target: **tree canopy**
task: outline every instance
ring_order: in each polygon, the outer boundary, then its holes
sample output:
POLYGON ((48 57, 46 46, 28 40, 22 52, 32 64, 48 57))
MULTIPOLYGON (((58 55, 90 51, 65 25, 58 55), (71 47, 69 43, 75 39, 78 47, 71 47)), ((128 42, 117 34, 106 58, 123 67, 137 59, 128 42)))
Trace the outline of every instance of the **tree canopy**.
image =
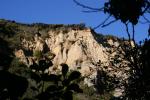
POLYGON ((125 24, 127 33, 129 38, 129 40, 131 40, 131 36, 130 36, 131 34, 129 33, 128 24, 131 24, 132 26, 133 31, 132 32, 132 39, 134 42, 134 32, 135 34, 134 26, 136 25, 138 25, 136 24, 140 22, 140 17, 144 17, 142 18, 146 21, 144 22, 150 24, 150 20, 144 15, 149 14, 150 14, 150 0, 108 0, 104 1, 104 5, 102 5, 98 8, 94 8, 81 3, 77 0, 73 0, 77 5, 82 7, 88 10, 89 11, 84 11, 89 13, 94 12, 102 12, 106 14, 108 14, 108 16, 104 21, 94 28, 95 29, 101 26, 102 27, 108 26, 109 25, 119 20, 124 24, 125 24), (115 19, 109 22, 107 22, 112 16, 115 19))

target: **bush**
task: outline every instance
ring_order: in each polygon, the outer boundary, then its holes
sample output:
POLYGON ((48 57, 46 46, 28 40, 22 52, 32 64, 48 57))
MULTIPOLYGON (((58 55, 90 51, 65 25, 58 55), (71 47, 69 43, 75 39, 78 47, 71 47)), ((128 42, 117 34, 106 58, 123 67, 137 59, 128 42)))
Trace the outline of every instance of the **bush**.
POLYGON ((33 56, 37 58, 38 59, 42 58, 42 52, 38 50, 36 50, 33 52, 33 56))
POLYGON ((32 74, 32 79, 36 80, 37 85, 40 84, 38 87, 31 87, 35 90, 39 91, 39 94, 36 96, 34 97, 38 99, 38 100, 42 100, 44 97, 47 100, 51 99, 54 100, 56 99, 57 100, 63 99, 64 100, 68 99, 71 100, 73 99, 73 93, 78 93, 82 92, 82 90, 76 82, 76 80, 80 78, 81 77, 81 73, 77 71, 74 71, 68 74, 69 69, 68 65, 64 64, 60 65, 62 66, 62 73, 57 75, 53 74, 47 75, 49 74, 44 73, 45 69, 46 69, 53 65, 52 62, 51 62, 44 60, 40 60, 38 64, 34 63, 34 64, 30 66, 30 68, 35 70, 35 73, 32 74), (52 82, 51 84, 47 84, 46 85, 44 84, 48 82, 52 82), (40 72, 42 73, 39 73, 40 72))
POLYGON ((26 65, 21 62, 20 62, 18 58, 14 58, 11 63, 10 66, 10 68, 8 70, 9 72, 17 75, 20 76, 28 78, 29 76, 29 74, 31 71, 26 65))

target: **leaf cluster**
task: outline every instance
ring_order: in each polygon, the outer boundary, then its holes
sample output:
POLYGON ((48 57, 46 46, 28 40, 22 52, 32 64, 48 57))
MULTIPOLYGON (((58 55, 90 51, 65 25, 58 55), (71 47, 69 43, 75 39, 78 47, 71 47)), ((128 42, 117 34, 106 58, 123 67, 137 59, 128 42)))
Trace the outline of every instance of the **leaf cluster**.
POLYGON ((149 9, 150 4, 148 0, 109 0, 109 1, 105 3, 104 8, 104 13, 107 13, 114 16, 117 20, 119 19, 124 23, 129 22, 127 21, 131 22, 134 26, 135 25, 138 23, 139 17, 143 15, 147 9, 149 9))
POLYGON ((54 75, 56 74, 50 74, 50 75, 46 73, 44 73, 45 69, 49 68, 49 66, 52 66, 52 62, 48 62, 45 60, 40 60, 38 64, 34 63, 34 64, 30 66, 30 68, 35 70, 36 72, 32 74, 32 79, 36 80, 37 84, 39 84, 39 87, 34 87, 33 89, 40 91, 39 89, 43 89, 39 93, 35 98, 39 99, 37 100, 42 100, 44 97, 46 100, 53 99, 51 100, 55 99, 59 99, 57 100, 61 99, 65 100, 67 99, 72 100, 73 98, 73 93, 82 93, 82 88, 81 90, 79 86, 76 82, 76 80, 80 78, 81 77, 81 73, 77 71, 72 71, 74 72, 69 73, 69 68, 67 64, 61 64, 62 68, 62 74, 54 75), (46 87, 43 85, 46 83, 49 82, 51 83, 46 87), (41 71, 42 71, 42 73, 37 73, 41 71))
POLYGON ((130 59, 132 55, 132 60, 128 60, 132 63, 128 66, 130 66, 131 70, 130 74, 132 75, 129 77, 129 82, 126 86, 125 93, 125 98, 135 100, 149 100, 150 96, 150 92, 149 94, 150 88, 150 78, 149 80, 150 75, 149 70, 150 72, 150 58, 149 60, 150 54, 150 40, 145 39, 147 40, 145 40, 143 45, 139 45, 138 47, 132 49, 134 50, 130 51, 130 55, 129 52, 127 56, 130 56, 130 59))

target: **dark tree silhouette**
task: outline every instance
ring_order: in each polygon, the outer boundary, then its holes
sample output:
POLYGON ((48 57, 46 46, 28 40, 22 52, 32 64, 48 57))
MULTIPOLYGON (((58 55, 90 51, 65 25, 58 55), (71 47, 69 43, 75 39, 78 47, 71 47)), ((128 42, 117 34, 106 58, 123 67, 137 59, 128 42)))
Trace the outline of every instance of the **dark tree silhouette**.
POLYGON ((6 99, 15 100, 19 100, 19 98, 21 98, 26 91, 27 87, 28 87, 28 83, 27 79, 20 76, 15 75, 10 73, 7 71, 2 70, 1 72, 0 70, 0 100, 8 100, 6 99))
POLYGON ((134 50, 130 51, 131 54, 126 56, 131 57, 132 54, 133 59, 131 60, 130 58, 130 65, 129 65, 131 69, 130 74, 129 80, 128 84, 126 84, 125 96, 124 98, 131 100, 149 100, 150 96, 150 92, 149 94, 150 88, 150 66, 149 68, 150 64, 150 40, 145 39, 144 44, 137 47, 138 48, 134 48, 134 50))
POLYGON ((39 100, 43 100, 43 97, 46 100, 61 100, 59 99, 68 100, 72 100, 73 98, 73 94, 74 92, 78 93, 82 93, 83 92, 80 88, 76 81, 78 79, 81 77, 81 73, 77 71, 74 71, 69 74, 69 68, 67 64, 61 64, 62 68, 61 74, 55 75, 56 74, 51 74, 49 75, 45 73, 44 74, 44 70, 48 68, 48 67, 53 65, 52 64, 51 62, 46 62, 46 60, 40 60, 39 63, 39 65, 35 63, 34 64, 30 66, 30 68, 36 70, 38 73, 38 71, 42 71, 42 73, 41 74, 37 73, 34 73, 32 78, 35 80, 39 80, 36 82, 39 83, 42 81, 42 85, 39 86, 41 87, 33 88, 37 90, 41 88, 42 88, 41 92, 34 98, 37 98, 39 100), (45 90, 44 87, 44 83, 47 82, 53 82, 47 86, 45 90))
POLYGON ((11 54, 12 56, 12 51, 9 47, 7 41, 6 41, 1 38, 0 39, 0 70, 7 69, 8 69, 8 68, 10 64, 12 59, 11 54))
POLYGON ((150 14, 150 1, 148 0, 110 0, 104 1, 104 5, 101 6, 103 7, 95 8, 91 7, 81 3, 77 0, 73 0, 76 4, 88 10, 89 11, 84 11, 87 12, 105 12, 103 13, 108 14, 108 17, 100 24, 96 27, 93 29, 95 29, 101 26, 104 27, 109 25, 119 20, 121 20, 121 22, 125 24, 127 33, 130 41, 132 39, 134 42, 134 37, 135 33, 134 28, 135 25, 141 21, 139 21, 140 17, 142 17, 147 21, 145 22, 150 24, 150 22, 149 18, 146 18, 145 14, 150 14), (128 27, 128 23, 129 24, 131 23, 133 31, 132 34, 132 38, 131 38, 128 27), (107 22, 111 17, 115 18, 115 19, 109 22, 107 22))
POLYGON ((12 60, 12 51, 9 47, 7 42, 1 38, 0 39, 0 100, 8 100, 6 99, 15 100, 19 100, 19 98, 21 98, 26 91, 27 87, 28 87, 28 83, 27 79, 20 76, 18 76, 7 71, 9 67, 12 60))
MULTIPOLYGON (((144 17, 145 20, 150 23, 150 22, 147 17, 146 19, 144 16, 144 14, 150 13, 150 1, 148 0, 112 0, 102 1, 100 2, 104 2, 104 6, 103 4, 102 7, 96 8, 91 7, 84 4, 82 4, 77 0, 73 0, 76 4, 82 7, 87 9, 88 11, 86 12, 101 12, 108 13, 109 15, 109 17, 112 16, 117 20, 121 20, 124 23, 130 22, 131 23, 134 25, 135 25, 139 22, 139 18, 140 16, 144 17)), ((109 18, 105 18, 108 19, 104 22, 106 22, 109 18)), ((104 25, 104 24, 106 23, 101 24, 104 25)))

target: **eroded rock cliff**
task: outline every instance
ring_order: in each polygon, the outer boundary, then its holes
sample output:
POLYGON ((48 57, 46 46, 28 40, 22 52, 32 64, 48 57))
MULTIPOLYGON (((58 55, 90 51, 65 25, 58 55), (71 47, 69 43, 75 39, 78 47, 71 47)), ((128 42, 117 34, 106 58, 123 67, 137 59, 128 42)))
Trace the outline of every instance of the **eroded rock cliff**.
POLYGON ((36 34, 34 35, 34 39, 31 41, 24 38, 21 42, 22 48, 21 50, 15 51, 16 57, 19 57, 22 61, 28 65, 32 64, 32 60, 36 58, 32 55, 28 56, 24 53, 25 49, 27 51, 29 50, 33 52, 40 51, 44 53, 48 53, 49 52, 55 55, 52 60, 53 64, 54 64, 55 70, 53 68, 49 68, 49 72, 52 73, 55 71, 60 70, 59 68, 60 64, 65 63, 69 65, 71 71, 72 70, 78 70, 81 72, 82 76, 86 77, 84 81, 86 85, 87 84, 90 86, 94 85, 93 81, 96 81, 97 76, 98 76, 97 72, 98 70, 102 70, 108 73, 109 76, 114 77, 118 80, 118 86, 120 86, 119 84, 121 84, 126 81, 129 76, 128 73, 129 69, 127 65, 129 63, 123 59, 124 57, 124 52, 120 46, 120 40, 116 38, 110 38, 104 39, 102 42, 98 40, 102 39, 95 36, 97 35, 93 30, 89 29, 85 29, 83 30, 70 30, 66 33, 62 31, 56 32, 51 30, 47 33, 48 35, 44 40, 40 35, 36 34), (120 62, 114 62, 114 59, 116 59, 120 62))
MULTIPOLYGON (((113 94, 118 96, 118 90, 120 92, 119 96, 122 95, 121 92, 123 92, 123 88, 125 88, 121 85, 128 81, 127 80, 129 76, 129 72, 130 68, 127 66, 129 62, 124 59, 125 55, 125 53, 121 46, 121 44, 127 42, 120 39, 116 37, 110 36, 106 36, 99 34, 95 33, 92 29, 81 26, 73 26, 75 25, 64 27, 60 25, 55 25, 53 26, 40 24, 39 23, 38 28, 34 25, 22 25, 16 28, 16 22, 11 25, 15 26, 16 30, 19 30, 17 35, 14 36, 15 41, 15 45, 11 45, 14 47, 14 53, 17 58, 18 58, 27 65, 31 65, 35 60, 35 63, 37 59, 35 56, 37 52, 45 55, 49 57, 52 61, 54 65, 47 70, 48 73, 55 73, 55 72, 60 70, 60 64, 65 63, 70 67, 70 70, 79 70, 84 77, 84 83, 90 86, 96 85, 103 77, 98 71, 102 71, 106 72, 109 77, 113 77, 115 80, 116 86, 114 90, 115 91, 117 91, 113 94)), ((2 23, 5 24, 7 23, 2 23)), ((11 40, 10 38, 9 41, 11 40)))

